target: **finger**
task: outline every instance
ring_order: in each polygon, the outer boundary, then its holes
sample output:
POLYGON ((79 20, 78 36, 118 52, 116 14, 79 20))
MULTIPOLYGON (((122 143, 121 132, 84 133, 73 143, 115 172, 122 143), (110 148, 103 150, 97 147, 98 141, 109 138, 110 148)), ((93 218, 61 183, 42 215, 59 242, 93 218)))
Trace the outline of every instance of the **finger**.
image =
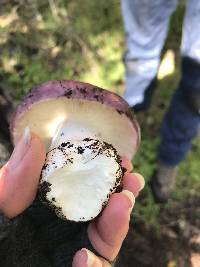
POLYGON ((111 265, 104 259, 100 257, 97 257, 95 254, 88 250, 84 248, 82 250, 78 251, 75 255, 73 260, 72 267, 111 267, 111 265))
POLYGON ((122 160, 121 164, 123 168, 124 167, 127 171, 127 172, 131 172, 133 168, 132 162, 126 157, 121 157, 121 162, 122 160))
POLYGON ((145 181, 142 175, 138 173, 125 173, 123 179, 122 183, 123 187, 124 190, 128 190, 132 192, 136 198, 138 196, 139 192, 143 189, 145 185, 145 181))
POLYGON ((114 260, 118 253, 124 239, 127 234, 129 225, 130 215, 132 208, 134 204, 134 195, 129 191, 125 190, 120 193, 116 193, 112 195, 108 203, 101 216, 89 225, 88 230, 88 235, 91 242, 93 246, 101 255, 109 260, 114 260))
POLYGON ((43 165, 45 160, 45 149, 43 144, 37 135, 31 134, 27 130, 15 148, 11 157, 8 163, 2 169, 0 175, 0 210, 4 212, 8 217, 14 217, 20 213, 24 210, 31 204, 34 199, 36 194, 41 171, 43 165))

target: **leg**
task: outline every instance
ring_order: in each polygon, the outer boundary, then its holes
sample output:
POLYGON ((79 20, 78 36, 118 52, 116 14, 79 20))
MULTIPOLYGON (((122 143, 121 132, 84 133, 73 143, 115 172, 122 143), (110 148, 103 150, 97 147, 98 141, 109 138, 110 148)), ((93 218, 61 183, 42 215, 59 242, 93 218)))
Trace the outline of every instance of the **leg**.
POLYGON ((190 58, 195 60, 196 61, 200 62, 200 39, 199 35, 200 31, 199 29, 200 17, 200 2, 195 0, 188 0, 187 10, 186 11, 184 23, 183 32, 182 43, 181 45, 182 55, 190 58))
POLYGON ((185 157, 187 153, 190 149, 193 138, 197 135, 200 124, 200 45, 199 30, 198 26, 200 22, 200 3, 193 0, 189 0, 188 6, 184 23, 182 45, 182 77, 178 88, 174 95, 170 106, 165 116, 161 130, 161 142, 159 152, 159 160, 160 164, 157 173, 153 178, 152 183, 152 190, 157 201, 164 202, 168 199, 175 183, 176 167, 185 157))
POLYGON ((182 46, 182 78, 178 88, 173 98, 169 109, 164 119, 161 132, 161 141, 159 157, 163 163, 174 166, 178 164, 183 160, 190 149, 192 140, 197 134, 200 123, 200 36, 199 38, 200 31, 198 27, 200 23, 200 2, 193 0, 189 0, 184 23, 182 46))
POLYGON ((193 138, 197 135, 200 124, 200 62, 195 62, 192 58, 184 57, 182 61, 182 69, 183 75, 178 88, 175 93, 168 111, 165 116, 161 129, 161 142, 159 150, 159 164, 157 172, 153 175, 152 183, 151 183, 154 196, 157 202, 166 202, 175 186, 175 180, 177 172, 177 166, 185 157, 188 151, 190 150, 193 138))
POLYGON ((170 16, 175 9, 177 5, 178 0, 168 0, 170 1, 162 0, 121 0, 123 18, 124 20, 128 50, 125 57, 126 75, 126 91, 124 97, 131 106, 144 102, 144 94, 146 89, 155 77, 156 76, 160 60, 160 55, 167 33, 170 16))
POLYGON ((167 113, 164 119, 161 130, 161 143, 160 147, 159 156, 160 161, 167 165, 175 166, 179 164, 185 157, 187 153, 190 149, 192 140, 196 136, 198 132, 198 128, 200 124, 200 112, 199 114, 200 106, 200 63, 194 63, 192 59, 187 58, 183 58, 182 65, 183 76, 181 80, 178 88, 172 100, 171 104, 167 113), (196 96, 193 102, 192 97, 194 93, 196 96))

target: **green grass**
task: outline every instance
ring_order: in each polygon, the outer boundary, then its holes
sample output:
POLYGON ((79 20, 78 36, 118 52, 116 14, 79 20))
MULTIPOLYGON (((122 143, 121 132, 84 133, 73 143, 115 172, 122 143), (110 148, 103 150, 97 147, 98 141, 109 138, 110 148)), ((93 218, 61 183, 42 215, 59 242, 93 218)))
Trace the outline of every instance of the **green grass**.
MULTIPOLYGON (((31 87, 51 79, 73 79, 88 82, 107 88, 120 94, 123 92, 123 74, 124 70, 122 60, 125 44, 123 26, 120 9, 120 0, 105 1, 77 0, 57 1, 37 0, 28 5, 23 1, 6 1, 3 12, 0 16, 0 47, 1 51, 0 68, 0 86, 9 91, 17 103, 31 87), (10 16, 12 22, 5 24, 5 16, 10 16), (55 7, 50 7, 50 2, 55 3, 55 7)), ((151 109, 147 114, 138 118, 141 125, 142 139, 140 149, 134 161, 135 170, 143 174, 147 184, 156 167, 157 151, 159 143, 159 128, 164 114, 169 104, 172 95, 178 83, 180 76, 180 59, 179 48, 181 37, 181 26, 185 6, 181 4, 172 19, 168 38, 164 50, 169 48, 174 50, 176 57, 176 69, 173 74, 159 81, 151 109)), ((200 190, 199 177, 200 140, 195 140, 192 150, 186 160, 182 163, 177 181, 177 188, 173 195, 173 201, 185 200, 188 196, 197 194, 200 190)), ((141 201, 138 201, 135 213, 137 218, 146 222, 150 225, 159 226, 159 218, 160 206, 154 203, 148 184, 143 193, 141 201)))
POLYGON ((123 74, 123 66, 121 61, 123 37, 122 28, 123 28, 120 14, 119 1, 101 1, 101 2, 86 0, 83 5, 81 0, 72 1, 55 1, 57 13, 52 11, 48 1, 35 1, 31 5, 19 4, 7 1, 6 12, 1 15, 9 17, 13 14, 17 19, 0 29, 0 46, 2 53, 2 57, 0 61, 0 70, 1 84, 9 88, 14 98, 19 100, 31 87, 50 79, 72 79, 90 82, 102 87, 105 87, 120 92, 118 82, 122 80, 123 74), (19 65, 23 68, 19 73, 14 66, 19 65))

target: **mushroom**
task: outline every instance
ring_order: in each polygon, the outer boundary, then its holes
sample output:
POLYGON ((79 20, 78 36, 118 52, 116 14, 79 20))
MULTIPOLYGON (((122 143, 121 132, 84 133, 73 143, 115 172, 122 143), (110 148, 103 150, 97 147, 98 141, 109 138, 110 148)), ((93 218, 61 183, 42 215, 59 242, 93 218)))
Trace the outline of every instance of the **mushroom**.
POLYGON ((41 198, 45 202, 53 208, 58 216, 68 220, 77 221, 88 221, 96 217, 101 211, 108 201, 111 194, 115 192, 119 188, 123 174, 123 169, 121 165, 120 157, 124 156, 131 160, 138 148, 140 140, 140 131, 136 120, 128 104, 119 96, 113 93, 90 84, 73 81, 62 80, 64 81, 49 81, 32 89, 17 108, 11 122, 10 128, 13 144, 17 143, 24 130, 27 126, 34 132, 40 136, 46 147, 47 155, 45 164, 42 171, 39 189, 41 198))

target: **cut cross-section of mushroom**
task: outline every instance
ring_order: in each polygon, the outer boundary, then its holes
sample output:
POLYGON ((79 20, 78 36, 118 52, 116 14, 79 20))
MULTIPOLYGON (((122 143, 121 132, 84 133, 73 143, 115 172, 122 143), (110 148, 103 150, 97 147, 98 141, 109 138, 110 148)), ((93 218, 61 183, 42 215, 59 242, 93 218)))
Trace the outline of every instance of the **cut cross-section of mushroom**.
POLYGON ((54 208, 58 216, 74 221, 87 221, 92 219, 98 215, 108 200, 112 192, 115 192, 120 183, 123 173, 120 163, 120 159, 115 149, 107 143, 92 139, 87 138, 81 141, 75 141, 63 143, 50 151, 47 155, 46 163, 42 171, 41 180, 41 195, 46 194, 45 197, 48 202, 48 204, 54 208), (49 186, 48 190, 45 188, 46 193, 42 192, 44 185, 49 186))
POLYGON ((89 84, 72 81, 49 81, 31 90, 18 107, 13 117, 10 128, 13 141, 15 145, 21 136, 25 127, 29 126, 30 130, 38 134, 46 145, 47 155, 46 163, 47 169, 43 169, 42 174, 41 183, 48 185, 49 188, 45 189, 46 198, 56 210, 57 213, 62 214, 64 218, 77 221, 86 220, 93 218, 98 215, 104 205, 108 200, 110 193, 115 191, 122 178, 122 169, 119 160, 119 156, 124 156, 131 160, 138 148, 140 140, 140 131, 136 120, 128 104, 119 96, 113 93, 89 84), (87 139, 91 144, 97 142, 99 147, 95 152, 87 147, 87 139), (85 147, 84 153, 78 153, 78 147, 85 147), (98 153, 103 147, 106 148, 104 152, 99 154, 98 153), (63 147, 63 144, 70 144, 72 147, 63 147), (73 163, 69 161, 73 158, 73 163), (83 200, 85 195, 85 203, 83 200))

